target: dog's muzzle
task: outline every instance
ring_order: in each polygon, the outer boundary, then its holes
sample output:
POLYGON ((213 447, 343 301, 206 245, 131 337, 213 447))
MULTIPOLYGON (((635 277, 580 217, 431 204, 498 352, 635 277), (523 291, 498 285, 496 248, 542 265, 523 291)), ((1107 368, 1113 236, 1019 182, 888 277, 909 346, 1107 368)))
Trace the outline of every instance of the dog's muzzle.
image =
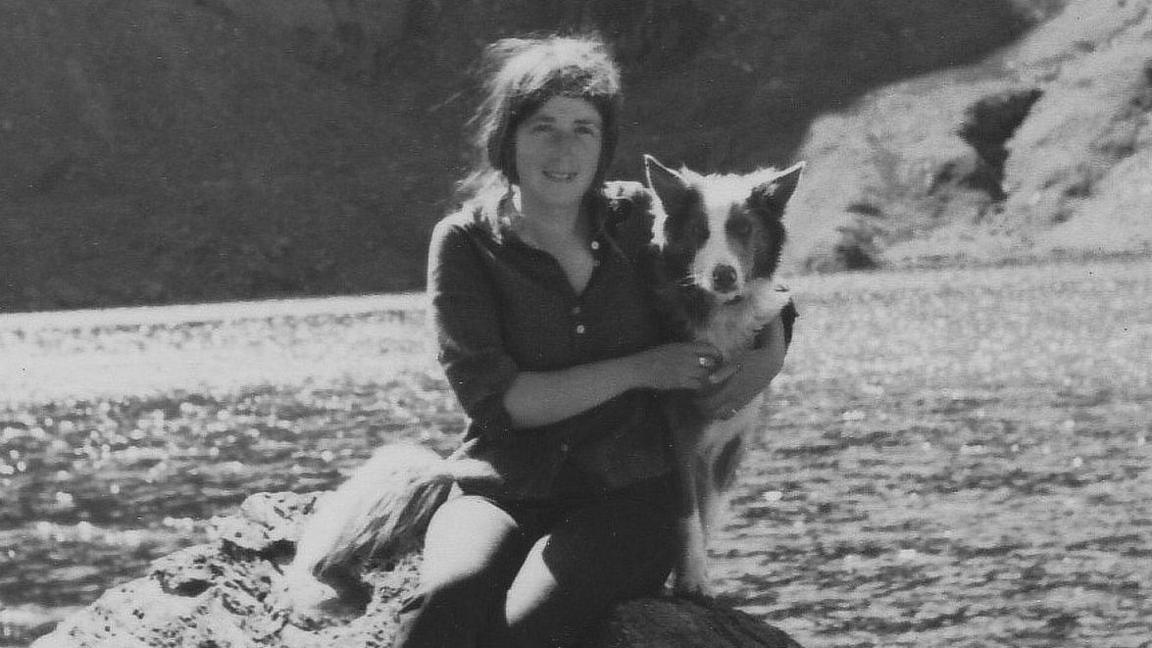
POLYGON ((718 265, 713 269, 712 276, 712 287, 718 293, 729 293, 735 291, 737 287, 738 274, 735 268, 729 265, 718 265))

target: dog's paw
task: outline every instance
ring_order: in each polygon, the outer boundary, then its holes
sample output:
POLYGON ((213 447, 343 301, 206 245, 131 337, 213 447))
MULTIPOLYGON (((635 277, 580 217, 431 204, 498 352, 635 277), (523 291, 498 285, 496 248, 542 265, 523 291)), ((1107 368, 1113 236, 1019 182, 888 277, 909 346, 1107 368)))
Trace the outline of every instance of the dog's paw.
POLYGON ((691 582, 683 581, 678 578, 673 587, 673 592, 674 596, 688 600, 700 605, 709 606, 714 602, 717 594, 713 588, 708 583, 691 582))
POLYGON ((672 592, 677 596, 697 600, 710 599, 714 598, 716 593, 709 580, 707 574, 700 561, 686 560, 674 572, 672 592))
POLYGON ((766 324, 777 318, 791 300, 791 292, 778 284, 766 283, 757 290, 753 298, 756 313, 766 324))

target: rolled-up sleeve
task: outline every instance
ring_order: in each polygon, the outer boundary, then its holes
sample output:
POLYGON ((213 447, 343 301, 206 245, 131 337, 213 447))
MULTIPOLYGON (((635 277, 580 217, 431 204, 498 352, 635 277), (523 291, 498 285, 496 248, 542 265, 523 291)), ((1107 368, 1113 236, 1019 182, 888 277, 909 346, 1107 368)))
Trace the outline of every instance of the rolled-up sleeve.
POLYGON ((427 284, 431 325, 439 348, 438 357, 453 390, 477 433, 494 439, 505 436, 512 431, 512 420, 504 404, 504 396, 519 372, 517 364, 507 352, 502 336, 495 291, 472 236, 459 222, 444 219, 434 229, 429 250, 427 284))

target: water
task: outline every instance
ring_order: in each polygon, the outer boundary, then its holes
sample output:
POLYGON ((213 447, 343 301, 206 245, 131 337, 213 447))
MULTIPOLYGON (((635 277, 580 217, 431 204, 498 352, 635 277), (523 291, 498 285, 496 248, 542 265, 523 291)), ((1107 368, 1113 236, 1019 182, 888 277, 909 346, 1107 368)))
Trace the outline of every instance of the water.
MULTIPOLYGON (((1149 411, 1152 400, 1152 262, 1102 263, 993 269, 797 278, 793 283, 802 314, 787 365, 773 389, 774 411, 739 475, 730 521, 713 545, 714 571, 726 601, 781 627, 809 646, 1151 646, 1152 488, 1149 411)), ((181 313, 153 310, 138 324, 130 310, 110 315, 0 317, 0 387, 7 400, 0 410, 0 625, 8 628, 7 645, 23 645, 55 619, 116 583, 145 575, 153 558, 212 537, 211 516, 229 513, 251 492, 329 488, 377 446, 403 437, 447 451, 464 423, 429 355, 418 301, 378 298, 181 313)))

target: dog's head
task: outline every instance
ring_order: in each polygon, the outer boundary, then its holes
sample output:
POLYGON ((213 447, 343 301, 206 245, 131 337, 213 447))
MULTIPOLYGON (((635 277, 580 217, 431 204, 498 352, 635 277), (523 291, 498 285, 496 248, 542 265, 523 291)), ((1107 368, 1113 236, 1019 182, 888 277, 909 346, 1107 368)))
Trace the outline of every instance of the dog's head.
POLYGON ((666 270, 671 278, 694 291, 700 291, 714 303, 727 303, 741 300, 748 283, 755 279, 770 279, 777 269, 785 237, 783 218, 786 205, 796 188, 804 165, 800 163, 785 170, 765 169, 745 175, 700 175, 686 168, 674 171, 662 165, 655 158, 645 155, 645 163, 648 185, 658 198, 664 211, 656 210, 654 241, 661 249, 666 270))

